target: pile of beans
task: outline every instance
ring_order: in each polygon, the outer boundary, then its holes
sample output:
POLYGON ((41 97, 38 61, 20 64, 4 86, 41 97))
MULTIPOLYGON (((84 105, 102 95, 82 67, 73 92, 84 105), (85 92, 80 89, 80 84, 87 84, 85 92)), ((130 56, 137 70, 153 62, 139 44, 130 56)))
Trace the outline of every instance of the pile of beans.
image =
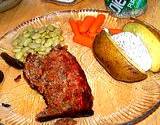
POLYGON ((33 53, 41 55, 45 55, 50 52, 51 49, 58 44, 60 44, 64 39, 62 35, 62 32, 60 28, 56 28, 56 27, 52 25, 48 25, 38 29, 36 29, 32 27, 28 27, 21 33, 16 38, 12 43, 13 47, 13 51, 15 54, 15 58, 23 62, 28 54, 29 53, 33 53))

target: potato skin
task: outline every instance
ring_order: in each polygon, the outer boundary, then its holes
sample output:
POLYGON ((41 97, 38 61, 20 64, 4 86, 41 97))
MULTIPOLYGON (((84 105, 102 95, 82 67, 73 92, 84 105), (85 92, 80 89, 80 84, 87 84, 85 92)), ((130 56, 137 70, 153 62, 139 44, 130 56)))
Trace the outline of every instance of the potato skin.
POLYGON ((93 52, 96 58, 99 62, 112 77, 117 80, 120 81, 131 83, 136 82, 143 80, 147 78, 147 75, 141 72, 126 59, 119 50, 112 42, 111 38, 110 37, 105 31, 101 31, 101 33, 97 35, 93 43, 93 52))

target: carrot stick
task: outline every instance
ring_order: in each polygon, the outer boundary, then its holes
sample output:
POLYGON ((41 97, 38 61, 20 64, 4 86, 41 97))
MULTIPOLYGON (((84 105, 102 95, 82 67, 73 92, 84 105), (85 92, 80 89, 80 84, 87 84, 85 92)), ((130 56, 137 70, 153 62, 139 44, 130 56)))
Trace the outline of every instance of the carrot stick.
POLYGON ((95 19, 95 17, 93 16, 86 16, 83 21, 80 27, 80 32, 82 33, 83 32, 87 32, 88 31, 90 26, 94 23, 95 19))
POLYGON ((78 30, 80 31, 80 29, 82 22, 81 20, 77 20, 76 22, 78 26, 78 30))
POLYGON ((81 35, 76 35, 73 37, 73 41, 84 46, 86 46, 90 48, 92 47, 93 39, 89 37, 81 35))
POLYGON ((103 30, 102 29, 101 27, 97 29, 97 33, 99 33, 103 30))
POLYGON ((82 23, 82 21, 81 20, 77 20, 77 23, 80 27, 82 23))
POLYGON ((89 37, 87 33, 88 32, 84 33, 79 33, 84 36, 89 37))
POLYGON ((105 15, 103 14, 99 14, 92 25, 89 29, 89 32, 94 33, 96 33, 97 29, 99 29, 101 27, 105 20, 105 15))
POLYGON ((79 33, 78 25, 77 24, 75 20, 73 19, 69 19, 69 22, 71 26, 72 30, 75 35, 78 35, 79 33))
POLYGON ((123 30, 121 29, 114 29, 110 28, 109 31, 112 35, 117 34, 123 32, 123 30))
POLYGON ((89 37, 94 39, 97 34, 98 33, 95 33, 87 32, 87 34, 89 37))

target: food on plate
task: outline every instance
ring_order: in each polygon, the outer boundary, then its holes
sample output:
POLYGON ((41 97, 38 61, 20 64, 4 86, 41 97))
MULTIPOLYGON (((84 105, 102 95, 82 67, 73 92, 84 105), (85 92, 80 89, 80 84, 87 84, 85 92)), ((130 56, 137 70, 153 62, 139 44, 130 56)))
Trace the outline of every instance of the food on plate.
POLYGON ((15 82, 19 82, 21 78, 21 75, 18 75, 14 80, 15 82))
POLYGON ((72 28, 73 34, 74 32, 73 41, 84 46, 86 46, 90 48, 92 47, 93 38, 92 38, 85 34, 80 34, 78 24, 75 20, 71 19, 69 21, 72 28))
POLYGON ((124 31, 121 29, 116 29, 110 28, 108 29, 110 34, 112 35, 121 33, 122 32, 124 31))
POLYGON ((23 69, 24 67, 24 66, 23 62, 19 61, 19 60, 12 57, 5 52, 2 52, 0 55, 2 58, 8 65, 13 67, 17 69, 23 69))
MULTIPOLYGON (((93 51, 96 58, 105 69, 111 76, 117 80, 127 82, 137 82, 145 79, 147 76, 143 70, 135 64, 135 62, 128 57, 125 53, 119 46, 120 45, 116 44, 109 34, 107 33, 103 30, 100 34, 97 35, 94 41, 93 46, 93 51)), ((130 45, 134 47, 132 48, 135 48, 134 44, 140 45, 139 44, 139 40, 137 44, 136 42, 138 41, 132 41, 134 42, 130 45)), ((144 55, 146 54, 147 55, 149 53, 145 52, 144 55)), ((138 56, 136 55, 132 54, 134 55, 132 56, 138 56)), ((141 55, 140 57, 137 58, 141 58, 141 55)), ((142 48, 144 47, 142 46, 141 46, 142 48)), ((131 51, 134 52, 134 50, 131 51)), ((128 40, 127 42, 129 42, 128 40)))
POLYGON ((78 122, 73 119, 69 118, 62 118, 64 119, 60 119, 56 121, 54 125, 76 125, 77 123, 78 122))
POLYGON ((70 20, 69 18, 69 22, 71 27, 74 34, 73 39, 73 41, 84 46, 91 48, 95 37, 97 34, 98 33, 103 29, 101 28, 105 20, 105 16, 104 14, 100 14, 96 17, 92 16, 87 16, 82 20, 75 20, 71 18, 70 20))
POLYGON ((98 29, 102 26, 105 20, 105 15, 103 14, 99 14, 96 18, 95 20, 89 29, 89 32, 92 33, 96 33, 98 29))
POLYGON ((8 108, 12 105, 6 103, 2 103, 2 106, 8 108))
POLYGON ((94 38, 90 38, 90 37, 79 34, 79 35, 74 36, 73 39, 75 42, 80 44, 84 46, 86 46, 90 48, 92 47, 93 39, 94 38))
POLYGON ((128 23, 124 26, 123 30, 126 31, 131 32, 135 34, 141 38, 143 42, 143 43, 147 48, 151 56, 152 60, 152 65, 150 70, 153 72, 157 72, 160 71, 160 53, 159 55, 160 51, 160 36, 158 32, 152 27, 148 25, 143 24, 145 23, 134 22, 130 22, 132 23, 128 23))
POLYGON ((2 71, 0 69, 0 83, 3 81, 4 77, 4 75, 2 71))
POLYGON ((93 44, 93 51, 95 55, 95 56, 108 72, 112 77, 118 80, 126 82, 135 82, 140 81, 146 78, 147 78, 147 72, 150 71, 155 72, 159 72, 160 70, 160 53, 160 48, 160 32, 152 26, 136 19, 133 19, 133 21, 126 24, 124 26, 122 29, 106 29, 96 36, 95 40, 93 44))
POLYGON ((143 70, 143 71, 147 71, 151 68, 152 62, 152 60, 148 50, 144 45, 141 39, 137 36, 130 32, 124 32, 114 35, 111 37, 113 41, 111 42, 113 42, 120 47, 120 48, 125 55, 127 55, 128 58, 136 64, 134 64, 139 70, 139 68, 143 70))
POLYGON ((78 24, 80 25, 77 26, 79 26, 79 30, 82 34, 84 31, 84 33, 88 31, 89 29, 93 24, 96 18, 93 16, 86 16, 82 22, 78 24))
POLYGON ((89 116, 93 114, 92 106, 93 104, 93 97, 84 72, 76 60, 74 56, 69 53, 65 47, 57 46, 49 53, 49 54, 43 57, 41 57, 35 54, 29 54, 26 59, 24 71, 24 75, 30 86, 32 88, 39 92, 43 97, 46 103, 47 107, 43 111, 38 114, 37 113, 36 120, 39 121, 44 121, 57 118, 64 117, 70 117, 89 116))
POLYGON ((12 43, 13 47, 13 51, 15 55, 15 58, 21 61, 24 61, 28 53, 33 53, 41 55, 44 55, 50 52, 51 49, 58 44, 63 42, 63 38, 61 29, 54 26, 50 24, 50 25, 45 26, 40 28, 35 28, 31 27, 31 26, 27 28, 21 33, 15 39, 12 43))

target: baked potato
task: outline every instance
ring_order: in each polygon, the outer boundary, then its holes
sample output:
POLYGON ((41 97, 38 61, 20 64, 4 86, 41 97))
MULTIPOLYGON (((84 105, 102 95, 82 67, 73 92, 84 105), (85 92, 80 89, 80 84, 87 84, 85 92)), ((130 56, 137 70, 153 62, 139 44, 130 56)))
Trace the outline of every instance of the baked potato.
POLYGON ((127 57, 119 47, 118 45, 114 43, 111 37, 108 33, 103 30, 102 31, 96 37, 93 43, 93 52, 96 58, 99 62, 112 77, 117 80, 130 83, 135 82, 137 82, 146 79, 147 77, 146 72, 136 66, 136 64, 127 57))

